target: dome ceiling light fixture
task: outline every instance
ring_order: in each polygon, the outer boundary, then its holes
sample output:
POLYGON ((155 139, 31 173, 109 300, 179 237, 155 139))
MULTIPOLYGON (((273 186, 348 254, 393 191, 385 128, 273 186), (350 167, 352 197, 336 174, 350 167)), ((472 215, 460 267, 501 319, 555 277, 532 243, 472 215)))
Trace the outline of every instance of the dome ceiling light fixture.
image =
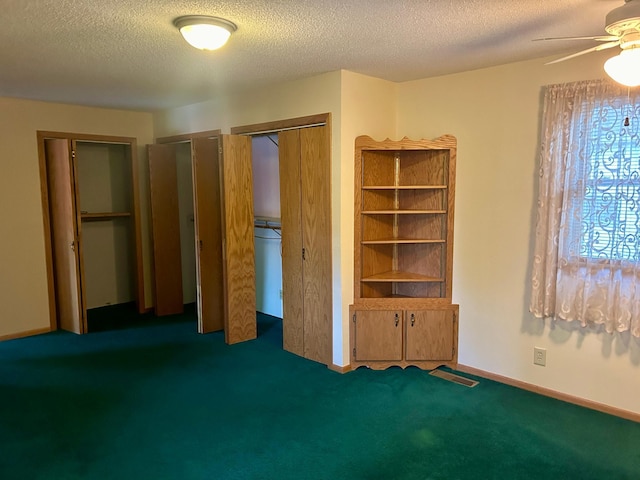
POLYGON ((203 50, 217 50, 225 44, 232 33, 237 30, 237 26, 233 23, 227 20, 218 17, 199 15, 189 15, 176 18, 173 22, 187 42, 194 47, 203 50))

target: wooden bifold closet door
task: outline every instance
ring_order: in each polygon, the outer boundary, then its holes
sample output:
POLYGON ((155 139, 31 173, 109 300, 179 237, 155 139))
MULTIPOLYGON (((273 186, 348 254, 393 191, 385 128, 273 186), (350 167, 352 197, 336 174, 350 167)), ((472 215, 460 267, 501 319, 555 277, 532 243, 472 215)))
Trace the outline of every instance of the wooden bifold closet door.
POLYGON ((155 302, 155 314, 161 316, 182 313, 184 309, 182 286, 181 254, 180 249, 178 191, 175 147, 168 145, 148 145, 148 154, 150 185, 151 213, 151 220, 153 243, 155 302))
POLYGON ((325 364, 331 363, 332 340, 331 245, 331 228, 329 128, 325 125, 282 131, 278 135, 281 195, 282 255, 283 269, 283 344, 285 350, 325 364))
POLYGON ((57 315, 59 328, 79 334, 86 333, 86 311, 82 296, 82 284, 78 219, 76 204, 75 167, 71 143, 69 139, 44 139, 48 189, 51 195, 49 204, 52 235, 52 243, 56 297, 57 315))

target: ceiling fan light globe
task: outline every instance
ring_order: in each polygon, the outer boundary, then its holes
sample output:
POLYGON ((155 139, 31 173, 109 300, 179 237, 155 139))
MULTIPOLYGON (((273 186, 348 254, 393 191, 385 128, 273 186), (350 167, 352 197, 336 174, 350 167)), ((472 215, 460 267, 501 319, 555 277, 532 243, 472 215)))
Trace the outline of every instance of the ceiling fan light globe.
POLYGON ((605 72, 615 81, 623 85, 630 87, 640 86, 640 47, 627 50, 623 50, 620 54, 610 58, 605 62, 604 67, 605 72))

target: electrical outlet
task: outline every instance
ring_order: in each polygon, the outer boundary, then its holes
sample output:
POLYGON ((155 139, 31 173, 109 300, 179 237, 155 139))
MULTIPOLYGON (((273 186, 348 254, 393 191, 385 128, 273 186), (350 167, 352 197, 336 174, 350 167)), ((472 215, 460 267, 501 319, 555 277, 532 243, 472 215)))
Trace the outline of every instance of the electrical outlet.
POLYGON ((283 291, 281 288, 279 291, 279 295, 280 299, 283 299, 283 291))
POLYGON ((535 365, 546 366, 546 348, 534 347, 534 363, 535 365))

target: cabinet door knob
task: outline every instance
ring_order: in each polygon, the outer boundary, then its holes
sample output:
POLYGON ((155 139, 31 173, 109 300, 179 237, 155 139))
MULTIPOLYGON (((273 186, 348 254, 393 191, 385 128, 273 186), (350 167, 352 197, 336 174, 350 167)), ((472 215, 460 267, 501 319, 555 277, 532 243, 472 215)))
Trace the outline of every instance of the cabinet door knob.
POLYGON ((415 314, 413 313, 412 312, 410 317, 411 321, 411 325, 413 328, 415 321, 415 314))
POLYGON ((395 326, 398 327, 399 323, 399 314, 397 313, 395 313, 395 326))

